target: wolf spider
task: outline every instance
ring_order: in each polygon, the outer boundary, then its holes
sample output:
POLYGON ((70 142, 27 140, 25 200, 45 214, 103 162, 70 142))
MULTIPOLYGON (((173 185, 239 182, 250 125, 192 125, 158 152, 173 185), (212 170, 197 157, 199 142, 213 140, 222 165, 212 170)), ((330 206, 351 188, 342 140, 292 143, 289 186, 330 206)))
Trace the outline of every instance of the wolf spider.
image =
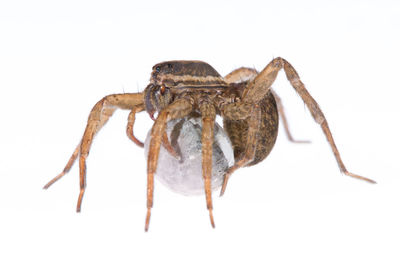
MULTIPOLYGON (((247 68, 240 68, 223 77, 212 67, 208 64, 200 61, 170 61, 157 64, 153 67, 149 84, 143 92, 108 95, 95 104, 90 113, 85 131, 80 143, 76 148, 63 171, 43 187, 46 189, 68 172, 79 155, 80 182, 80 190, 76 212, 80 211, 86 184, 86 161, 94 136, 103 126, 117 108, 130 110, 127 128, 127 134, 132 141, 143 148, 143 144, 133 135, 133 127, 136 113, 146 110, 154 122, 151 131, 151 137, 147 162, 147 212, 144 230, 148 230, 153 200, 154 180, 161 143, 173 156, 175 152, 168 140, 165 130, 167 121, 194 115, 200 115, 202 119, 202 169, 207 207, 209 213, 211 224, 214 227, 211 185, 212 155, 213 134, 216 115, 222 116, 224 126, 233 146, 235 162, 226 172, 221 190, 221 196, 225 191, 228 180, 234 171, 242 167, 254 165, 265 159, 272 149, 276 140, 278 129, 278 109, 281 114, 283 110, 278 97, 271 87, 279 71, 283 68, 289 81, 306 105, 315 121, 319 124, 331 147, 341 172, 348 176, 374 183, 372 179, 348 172, 341 158, 324 115, 316 102, 308 92, 294 68, 283 58, 275 58, 259 73, 253 69, 247 68), (154 118, 155 112, 159 115, 154 118)), ((283 120, 285 127, 287 120, 283 120)))

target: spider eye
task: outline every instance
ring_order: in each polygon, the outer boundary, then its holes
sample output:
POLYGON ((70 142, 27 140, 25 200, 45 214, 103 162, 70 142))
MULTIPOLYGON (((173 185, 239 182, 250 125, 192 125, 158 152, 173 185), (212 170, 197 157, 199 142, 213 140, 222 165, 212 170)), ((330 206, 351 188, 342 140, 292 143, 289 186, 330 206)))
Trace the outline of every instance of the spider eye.
POLYGON ((172 64, 169 63, 167 66, 170 70, 171 69, 173 68, 172 64))
POLYGON ((162 67, 158 66, 155 68, 156 72, 160 72, 161 68, 162 67))

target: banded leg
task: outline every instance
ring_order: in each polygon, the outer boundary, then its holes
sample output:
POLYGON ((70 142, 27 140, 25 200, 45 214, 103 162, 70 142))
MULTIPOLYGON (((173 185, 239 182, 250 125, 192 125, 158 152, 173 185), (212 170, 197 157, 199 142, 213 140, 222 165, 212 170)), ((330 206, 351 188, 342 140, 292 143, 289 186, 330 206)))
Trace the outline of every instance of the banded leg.
POLYGON ((74 162, 79 154, 80 176, 80 191, 77 206, 77 212, 80 212, 83 197, 86 185, 86 159, 89 153, 92 142, 95 135, 104 125, 117 108, 126 109, 132 109, 136 106, 143 104, 143 96, 140 92, 136 94, 116 94, 107 96, 100 100, 92 109, 90 113, 85 131, 80 144, 74 152, 63 172, 47 184, 44 188, 47 188, 56 181, 61 178, 64 174, 68 172, 74 162))
POLYGON ((287 137, 290 142, 297 143, 310 143, 310 141, 306 140, 296 140, 293 138, 289 128, 289 126, 285 113, 284 107, 282 103, 281 99, 275 91, 271 89, 271 91, 276 101, 276 102, 281 120, 283 124, 284 129, 287 137))
POLYGON ((215 108, 211 103, 203 102, 200 106, 200 110, 202 118, 202 174, 204 181, 204 185, 206 198, 207 208, 209 212, 210 220, 212 227, 215 228, 215 225, 212 210, 213 210, 212 199, 211 179, 212 177, 212 158, 214 135, 214 129, 216 114, 215 108))
MULTIPOLYGON (((253 108, 249 109, 250 113, 248 119, 248 127, 246 144, 246 148, 242 156, 239 160, 235 161, 234 165, 228 169, 224 176, 223 184, 220 192, 220 196, 224 195, 227 185, 228 181, 233 172, 240 168, 245 166, 245 165, 253 160, 255 156, 257 145, 257 133, 259 129, 261 120, 261 110, 256 104, 253 108)), ((225 113, 225 117, 229 117, 229 112, 225 113)))
POLYGON ((368 182, 375 183, 373 180, 359 175, 348 172, 342 160, 333 138, 325 117, 318 105, 306 89, 294 68, 283 58, 274 58, 264 69, 246 88, 243 94, 243 102, 248 103, 258 103, 270 89, 272 84, 275 80, 279 70, 284 69, 287 78, 296 91, 305 103, 314 119, 321 127, 333 152, 341 172, 348 176, 366 181, 368 182))
POLYGON ((147 211, 145 225, 145 231, 148 231, 151 213, 151 209, 153 205, 154 177, 155 172, 156 172, 161 142, 162 144, 162 137, 165 132, 167 122, 173 119, 181 118, 186 116, 192 111, 193 107, 189 101, 185 99, 178 99, 163 110, 159 114, 152 128, 151 133, 151 138, 149 148, 148 158, 147 165, 147 211))

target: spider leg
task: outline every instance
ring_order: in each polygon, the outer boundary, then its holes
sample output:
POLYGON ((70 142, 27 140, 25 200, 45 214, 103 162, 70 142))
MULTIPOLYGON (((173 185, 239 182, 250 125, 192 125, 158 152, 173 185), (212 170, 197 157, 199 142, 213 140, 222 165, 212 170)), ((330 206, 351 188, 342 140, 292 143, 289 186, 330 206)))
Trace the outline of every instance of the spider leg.
POLYGON ((175 158, 179 160, 181 159, 181 157, 177 151, 173 148, 171 143, 168 138, 167 132, 165 130, 162 136, 162 144, 164 147, 169 153, 171 155, 175 158))
MULTIPOLYGON (((227 83, 238 83, 247 81, 253 79, 258 75, 258 71, 252 68, 241 67, 233 71, 225 76, 224 79, 227 83)), ((295 140, 292 136, 289 127, 284 108, 281 99, 275 91, 271 89, 271 91, 274 96, 284 128, 286 134, 289 141, 295 143, 310 143, 310 141, 306 140, 295 140)))
POLYGON ((368 178, 348 172, 342 160, 333 138, 325 117, 319 106, 306 89, 294 68, 284 58, 274 58, 255 79, 249 83, 243 94, 243 102, 248 103, 258 103, 265 95, 269 91, 272 84, 275 80, 279 70, 283 68, 289 81, 306 105, 314 119, 321 127, 333 152, 341 172, 348 176, 373 183, 377 183, 376 182, 368 178))
MULTIPOLYGON (((241 67, 233 71, 225 76, 224 79, 227 83, 238 83, 247 81, 253 79, 258 75, 258 71, 252 68, 241 67)), ((292 136, 289 127, 284 108, 281 99, 275 91, 271 89, 272 94, 273 94, 277 104, 280 116, 281 119, 283 124, 286 135, 289 141, 295 143, 310 143, 310 141, 306 140, 295 140, 292 136)))
POLYGON ((185 117, 192 111, 193 107, 191 103, 186 99, 182 98, 177 100, 168 106, 160 112, 152 128, 151 133, 151 138, 149 148, 148 158, 147 165, 147 211, 145 225, 145 231, 148 231, 151 213, 151 209, 153 205, 154 177, 155 171, 156 173, 160 147, 162 141, 162 137, 165 132, 166 127, 166 123, 170 120, 185 117))
POLYGON ((79 143, 75 149, 69 160, 66 165, 62 172, 59 174, 54 178, 47 183, 43 188, 43 189, 47 189, 54 183, 64 176, 65 174, 69 172, 69 171, 72 167, 79 153, 81 143, 79 143))
MULTIPOLYGON (((250 111, 248 119, 248 129, 247 134, 246 147, 244 152, 242 156, 239 160, 235 161, 235 164, 227 170, 224 176, 223 186, 221 187, 220 196, 222 196, 225 192, 229 178, 233 172, 242 167, 243 167, 254 159, 256 151, 257 145, 257 133, 259 129, 260 125, 261 117, 261 111, 256 104, 250 111)), ((229 117, 229 112, 223 114, 227 117, 229 117)))
POLYGON ((286 117, 284 107, 282 103, 281 99, 275 91, 271 89, 271 91, 276 101, 276 102, 279 112, 280 117, 283 124, 286 135, 289 141, 295 143, 311 143, 310 141, 306 140, 296 140, 293 138, 289 128, 288 122, 286 117))
MULTIPOLYGON (((130 140, 140 147, 144 148, 144 143, 137 139, 133 133, 133 129, 135 121, 135 117, 136 113, 142 112, 144 109, 144 105, 140 105, 133 108, 130 113, 128 117, 128 123, 126 129, 127 136, 131 139, 130 140)), ((180 155, 175 151, 168 139, 167 133, 165 131, 162 137, 162 144, 171 155, 178 159, 180 159, 180 155)))
MULTIPOLYGON (((67 164, 62 172, 46 184, 46 185, 42 188, 47 189, 53 184, 61 178, 67 173, 69 172, 75 162, 75 161, 80 153, 82 144, 82 140, 76 148, 70 158, 67 164)), ((115 109, 113 108, 105 108, 104 111, 103 115, 97 126, 100 129, 107 121, 110 116, 111 116, 115 109)))
POLYGON ((133 132, 133 128, 135 121, 135 117, 136 113, 142 112, 144 109, 144 105, 139 105, 141 106, 135 106, 131 111, 128 117, 128 123, 126 129, 126 133, 129 138, 138 146, 143 148, 144 147, 144 143, 137 139, 134 134, 133 132))
POLYGON ((85 131, 80 144, 74 152, 63 172, 48 183, 45 187, 46 188, 62 177, 69 170, 79 154, 80 178, 80 191, 77 206, 77 212, 80 212, 83 197, 86 185, 86 159, 89 153, 92 142, 95 135, 104 125, 117 108, 126 109, 133 109, 134 107, 143 103, 143 96, 141 92, 136 94, 117 94, 106 96, 95 104, 90 113, 85 131))
POLYGON ((242 67, 235 70, 228 74, 224 77, 225 82, 230 83, 239 83, 247 81, 252 79, 256 77, 258 74, 257 70, 250 68, 242 67))
POLYGON ((86 184, 86 159, 89 153, 92 142, 95 135, 104 125, 112 115, 117 108, 126 109, 133 109, 135 106, 143 104, 143 97, 142 93, 137 93, 135 94, 117 94, 106 96, 95 105, 90 113, 85 131, 82 140, 80 151, 80 156, 79 160, 80 168, 80 193, 78 199, 77 208, 77 212, 80 212, 81 206, 82 201, 85 190, 86 184))
POLYGON ((212 191, 211 187, 212 169, 212 155, 214 136, 214 127, 216 115, 215 107, 211 104, 207 102, 203 102, 200 106, 200 110, 202 117, 202 174, 204 181, 204 185, 206 198, 207 208, 209 212, 210 219, 212 227, 215 228, 214 220, 212 212, 213 208, 212 201, 212 191))

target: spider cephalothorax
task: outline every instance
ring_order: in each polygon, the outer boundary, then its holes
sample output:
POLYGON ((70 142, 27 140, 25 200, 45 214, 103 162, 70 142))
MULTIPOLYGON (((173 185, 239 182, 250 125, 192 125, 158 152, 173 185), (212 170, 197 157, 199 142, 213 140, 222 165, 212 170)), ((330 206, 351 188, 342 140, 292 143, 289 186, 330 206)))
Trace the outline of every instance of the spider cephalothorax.
POLYGON ((218 72, 211 66, 207 63, 200 61, 167 61, 155 65, 152 72, 150 82, 159 85, 164 85, 168 87, 185 87, 190 86, 197 87, 206 85, 213 86, 211 85, 217 86, 225 83, 225 82, 218 72))
POLYGON ((208 91, 214 94, 227 87, 227 84, 214 68, 205 62, 197 61, 168 61, 154 65, 151 76, 150 83, 146 88, 144 92, 145 96, 145 108, 152 118, 155 112, 163 109, 173 101, 174 96, 192 92, 194 94, 196 89, 203 91, 208 91))
POLYGON ((136 144, 143 147, 143 143, 136 138, 133 133, 133 127, 136 113, 146 110, 155 121, 151 131, 151 136, 147 161, 147 211, 145 229, 148 229, 153 200, 154 180, 161 144, 175 157, 177 152, 172 148, 165 130, 167 122, 172 120, 196 115, 201 117, 202 123, 201 135, 202 171, 206 200, 212 226, 214 226, 211 190, 212 151, 215 119, 217 115, 222 116, 224 123, 224 128, 233 146, 235 162, 225 173, 220 195, 225 191, 230 175, 239 168, 256 164, 263 160, 270 152, 275 142, 278 131, 278 110, 281 116, 289 140, 293 141, 289 132, 279 96, 270 88, 280 70, 284 69, 288 79, 308 108, 315 121, 320 125, 330 145, 340 169, 346 175, 370 182, 374 181, 364 177, 348 172, 343 163, 332 136, 327 122, 317 103, 308 92, 294 68, 284 58, 274 58, 259 74, 255 69, 245 68, 239 68, 222 78, 209 64, 199 61, 167 61, 155 65, 151 74, 150 83, 143 92, 109 95, 100 100, 91 111, 83 137, 63 171, 44 187, 47 188, 69 171, 79 154, 80 180, 80 191, 77 206, 79 212, 86 184, 86 161, 94 136, 102 127, 117 108, 130 110, 127 128, 127 134, 136 144), (154 119, 156 111, 159 115, 154 119))

